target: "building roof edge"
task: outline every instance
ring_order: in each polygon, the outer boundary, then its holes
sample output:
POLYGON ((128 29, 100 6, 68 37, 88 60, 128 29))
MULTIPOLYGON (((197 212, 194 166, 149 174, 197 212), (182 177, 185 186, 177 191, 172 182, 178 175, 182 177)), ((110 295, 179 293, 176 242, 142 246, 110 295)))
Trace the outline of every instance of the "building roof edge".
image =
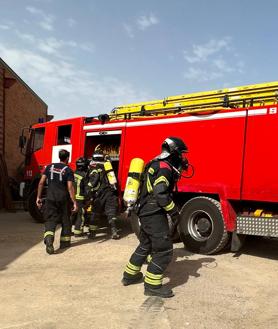
POLYGON ((39 101, 45 105, 47 110, 48 110, 48 106, 29 86, 25 83, 11 67, 0 57, 0 65, 1 65, 13 75, 14 75, 16 79, 26 87, 39 101))

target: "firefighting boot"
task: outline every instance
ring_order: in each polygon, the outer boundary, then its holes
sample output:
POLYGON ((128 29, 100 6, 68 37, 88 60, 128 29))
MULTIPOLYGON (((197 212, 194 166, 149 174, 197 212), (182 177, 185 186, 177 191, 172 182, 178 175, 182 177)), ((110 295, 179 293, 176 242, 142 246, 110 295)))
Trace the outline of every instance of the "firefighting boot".
POLYGON ((98 227, 97 225, 91 225, 90 223, 89 228, 89 232, 88 237, 89 239, 93 239, 95 238, 98 227))
POLYGON ((111 227, 111 238, 117 240, 115 239, 119 239, 120 237, 119 232, 118 234, 118 229, 117 229, 115 221, 116 221, 116 218, 111 218, 113 219, 109 220, 109 223, 111 227))
POLYGON ((65 249, 70 247, 71 243, 70 241, 60 241, 60 249, 65 249))
POLYGON ((94 230, 90 230, 88 236, 89 239, 94 239, 96 235, 96 231, 94 230))
POLYGON ((174 296, 174 294, 172 290, 163 285, 158 288, 153 287, 155 286, 147 285, 145 283, 145 289, 144 294, 147 296, 155 296, 163 298, 169 298, 174 296))
POLYGON ((75 238, 79 238, 83 236, 84 234, 83 235, 83 230, 79 230, 75 229, 74 232, 74 236, 75 238))
POLYGON ((120 234, 119 236, 118 231, 116 227, 111 227, 111 238, 116 240, 119 239, 120 239, 120 234))
POLYGON ((53 245, 54 239, 52 235, 47 235, 44 240, 44 242, 46 246, 46 251, 50 256, 50 254, 54 254, 54 247, 53 245))
POLYGON ((127 286, 133 284, 135 284, 141 282, 143 278, 143 274, 142 272, 138 272, 138 273, 134 275, 129 275, 131 276, 127 277, 124 275, 121 281, 123 285, 123 286, 127 286))

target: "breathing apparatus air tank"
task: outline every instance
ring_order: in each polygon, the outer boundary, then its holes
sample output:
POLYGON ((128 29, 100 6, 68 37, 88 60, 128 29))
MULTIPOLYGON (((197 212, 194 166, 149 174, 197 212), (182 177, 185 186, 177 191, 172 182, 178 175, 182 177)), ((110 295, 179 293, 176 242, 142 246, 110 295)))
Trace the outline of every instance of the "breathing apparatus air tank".
POLYGON ((104 169, 105 171, 110 185, 116 190, 117 188, 116 183, 117 185, 117 181, 111 162, 108 160, 106 160, 104 164, 104 169))
POLYGON ((136 203, 138 196, 140 184, 141 174, 143 173, 144 167, 144 162, 142 159, 138 158, 134 158, 131 162, 127 179, 124 193, 123 198, 128 208, 132 208, 132 206, 136 203))

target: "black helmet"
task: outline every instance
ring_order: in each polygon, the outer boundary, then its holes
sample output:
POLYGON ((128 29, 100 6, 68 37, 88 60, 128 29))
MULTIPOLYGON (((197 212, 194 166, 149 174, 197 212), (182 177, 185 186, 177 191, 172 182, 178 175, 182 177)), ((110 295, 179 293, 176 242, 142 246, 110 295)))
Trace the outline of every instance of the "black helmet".
POLYGON ((87 162, 85 158, 83 157, 81 157, 77 159, 76 162, 76 167, 79 168, 85 168, 87 164, 87 162))
POLYGON ((167 137, 162 144, 162 152, 159 157, 161 159, 165 159, 172 155, 176 156, 174 155, 181 156, 182 154, 183 153, 187 153, 188 151, 188 149, 182 139, 175 137, 167 137))
POLYGON ((94 151, 94 153, 92 155, 92 160, 96 162, 104 162, 105 158, 105 155, 100 151, 94 151))
POLYGON ((105 155, 103 151, 103 146, 102 144, 98 144, 95 148, 93 153, 92 156, 92 160, 96 162, 103 162, 105 159, 105 155))

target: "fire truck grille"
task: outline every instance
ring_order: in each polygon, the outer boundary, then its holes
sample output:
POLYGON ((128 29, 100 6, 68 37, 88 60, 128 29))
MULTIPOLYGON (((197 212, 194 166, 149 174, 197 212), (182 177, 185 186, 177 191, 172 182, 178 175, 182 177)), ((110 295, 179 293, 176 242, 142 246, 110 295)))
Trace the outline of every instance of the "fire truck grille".
POLYGON ((237 219, 237 227, 236 232, 239 234, 256 235, 261 236, 278 237, 278 218, 276 217, 260 217, 242 216, 238 216, 237 219))

